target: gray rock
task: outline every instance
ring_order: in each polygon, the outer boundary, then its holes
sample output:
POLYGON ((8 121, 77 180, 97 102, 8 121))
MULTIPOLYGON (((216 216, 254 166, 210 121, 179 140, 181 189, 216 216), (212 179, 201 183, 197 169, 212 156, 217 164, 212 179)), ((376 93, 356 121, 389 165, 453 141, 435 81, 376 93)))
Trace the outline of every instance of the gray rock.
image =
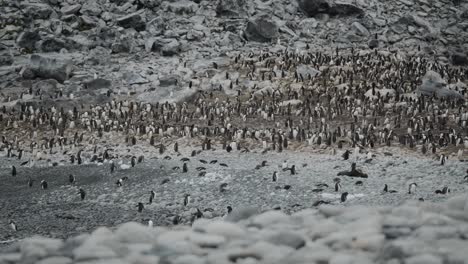
POLYGON ((13 64, 14 60, 13 61, 13 56, 11 54, 7 53, 4 53, 0 54, 0 66, 8 66, 13 64))
POLYGON ((48 19, 53 12, 53 9, 49 5, 41 3, 26 3, 24 7, 23 8, 25 14, 30 17, 36 19, 48 19))
POLYGON ((138 223, 133 222, 129 222, 124 224, 119 227, 115 233, 116 238, 120 240, 121 242, 130 243, 135 243, 152 242, 155 238, 155 237, 151 231, 151 229, 138 223))
POLYGON ((34 31, 23 31, 18 37, 16 43, 17 41, 17 46, 21 48, 24 48, 32 52, 35 48, 35 43, 42 39, 38 32, 34 31))
POLYGON ((34 74, 34 77, 49 79, 49 78, 54 79, 62 83, 69 78, 70 74, 71 74, 73 65, 71 60, 60 58, 49 57, 37 55, 38 54, 33 54, 30 59, 30 63, 23 69, 28 70, 34 74))
POLYGON ((357 22, 353 22, 351 25, 352 29, 358 33, 359 34, 364 36, 368 36, 370 34, 366 27, 364 27, 361 23, 357 22))
POLYGON ((437 97, 441 98, 464 99, 461 94, 453 90, 446 88, 447 82, 443 80, 439 74, 433 71, 428 71, 422 79, 422 84, 417 90, 417 92, 423 95, 428 96, 436 95, 437 97))
POLYGON ((247 1, 245 0, 220 0, 217 5, 216 9, 216 13, 218 16, 237 17, 245 17, 247 14, 247 1))
POLYGON ((84 14, 85 15, 93 17, 97 17, 103 12, 100 5, 97 1, 84 1, 84 3, 81 8, 80 13, 84 14))
POLYGON ((161 54, 164 56, 172 56, 178 54, 181 50, 180 51, 181 46, 179 42, 175 39, 173 39, 168 42, 164 44, 163 45, 161 49, 161 54))
POLYGON ((62 49, 66 47, 66 45, 64 41, 56 38, 54 37, 48 37, 38 42, 38 45, 37 49, 43 52, 58 52, 62 49))
POLYGON ((166 3, 166 8, 169 12, 173 12, 180 15, 194 13, 198 8, 198 4, 193 2, 194 1, 182 0, 177 0, 179 1, 169 2, 164 2, 165 5, 166 3))
POLYGON ((93 79, 84 83, 84 87, 87 89, 94 90, 108 88, 111 86, 111 81, 109 80, 104 79, 100 78, 96 78, 98 79, 93 79))
POLYGON ((433 255, 431 254, 423 254, 421 255, 413 256, 406 259, 405 260, 405 264, 442 264, 443 262, 441 258, 433 255))
POLYGON ((330 6, 329 1, 325 0, 298 0, 299 6, 303 13, 304 12, 308 17, 313 17, 320 13, 325 13, 329 10, 330 6))
POLYGON ((63 241, 57 239, 53 239, 41 237, 32 237, 22 241, 20 247, 22 254, 22 259, 21 263, 26 263, 24 264, 33 263, 37 263, 38 260, 52 254, 57 254, 58 250, 63 246, 63 241))
POLYGON ((157 17, 153 19, 146 24, 146 31, 152 36, 158 36, 163 34, 165 30, 165 23, 162 17, 157 17))
POLYGON ((166 87, 176 85, 178 84, 178 80, 177 76, 173 75, 166 75, 168 76, 164 76, 159 79, 160 84, 158 84, 162 87, 166 87))
POLYGON ((456 52, 451 55, 451 61, 453 65, 460 66, 468 65, 468 58, 466 54, 460 52, 456 52))
POLYGON ((73 4, 75 5, 66 6, 62 7, 61 10, 62 14, 66 15, 75 14, 81 9, 82 5, 80 4, 73 4))
POLYGON ((258 208, 254 207, 242 207, 240 208, 234 208, 232 212, 228 215, 226 216, 225 220, 229 222, 238 222, 242 220, 246 219, 258 213, 258 208))
POLYGON ((35 263, 38 264, 70 264, 73 262, 71 258, 67 257, 47 257, 49 258, 45 258, 35 263))
POLYGON ((347 16, 358 15, 362 15, 364 14, 364 10, 352 4, 341 2, 335 2, 330 8, 327 13, 334 16, 347 16))
POLYGON ((122 27, 125 28, 133 28, 138 31, 144 31, 146 27, 146 23, 142 17, 141 12, 142 11, 140 11, 121 17, 117 19, 117 24, 122 27))
POLYGON ((107 49, 100 46, 98 46, 90 51, 89 53, 88 60, 91 64, 96 65, 107 65, 110 63, 111 57, 111 51, 107 49))
POLYGON ((278 233, 267 238, 266 240, 271 243, 277 245, 284 245, 295 249, 299 249, 305 246, 306 242, 304 238, 300 235, 296 233, 289 231, 283 231, 278 233))
POLYGON ((136 73, 132 72, 125 72, 124 74, 123 72, 123 77, 127 84, 131 85, 134 84, 143 84, 148 82, 148 80, 147 80, 140 75, 136 73))
POLYGON ((275 21, 271 20, 268 15, 260 15, 253 19, 248 22, 245 30, 245 34, 248 40, 251 41, 264 42, 268 42, 277 37, 279 33, 279 28, 275 21))

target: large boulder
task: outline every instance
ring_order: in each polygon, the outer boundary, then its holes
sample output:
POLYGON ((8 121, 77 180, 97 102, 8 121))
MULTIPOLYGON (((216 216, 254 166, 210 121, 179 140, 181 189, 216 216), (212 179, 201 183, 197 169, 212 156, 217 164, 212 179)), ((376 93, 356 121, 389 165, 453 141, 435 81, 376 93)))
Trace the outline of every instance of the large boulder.
POLYGON ((328 0, 300 0, 298 1, 300 9, 308 16, 311 17, 316 16, 316 15, 321 13, 325 13, 329 10, 330 6, 330 4, 328 0))
POLYGON ((266 15, 260 15, 253 19, 248 22, 245 30, 245 34, 246 38, 250 41, 264 42, 268 42, 277 37, 279 32, 279 28, 277 24, 266 15))
POLYGON ((245 0, 220 0, 216 8, 216 13, 218 16, 237 17, 243 17, 247 15, 247 1, 245 0))
POLYGON ((138 31, 141 31, 145 30, 146 26, 146 22, 144 20, 140 11, 137 11, 137 12, 121 17, 117 19, 117 24, 122 27, 125 28, 133 28, 138 31))
POLYGON ((344 2, 328 0, 298 0, 299 6, 303 13, 310 17, 313 17, 319 14, 324 13, 335 16, 341 16, 360 15, 365 14, 363 10, 355 5, 344 2))
POLYGON ((28 49, 26 50, 33 51, 35 48, 35 43, 41 40, 41 37, 37 31, 25 31, 21 33, 20 34, 16 41, 17 46, 21 48, 28 49))
POLYGON ((440 98, 459 99, 463 100, 464 99, 462 95, 456 91, 447 88, 447 84, 445 80, 436 72, 432 71, 428 71, 423 78, 421 86, 416 90, 419 94, 427 96, 432 96, 434 95, 440 98))
POLYGON ((28 77, 32 78, 37 77, 47 79, 54 79, 62 83, 69 78, 73 68, 72 60, 51 57, 41 56, 36 54, 32 54, 30 59, 30 63, 21 70, 23 77, 28 77))

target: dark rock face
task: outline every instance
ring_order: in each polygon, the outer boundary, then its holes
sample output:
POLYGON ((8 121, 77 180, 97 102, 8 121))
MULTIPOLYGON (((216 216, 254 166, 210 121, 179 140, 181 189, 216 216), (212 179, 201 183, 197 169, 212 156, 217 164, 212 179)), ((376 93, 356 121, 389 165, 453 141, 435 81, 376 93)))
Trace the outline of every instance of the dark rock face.
POLYGON ((57 52, 66 47, 65 42, 59 39, 53 38, 48 38, 39 42, 38 49, 43 52, 57 52))
POLYGON ((468 65, 468 59, 467 55, 459 52, 452 54, 451 59, 453 65, 461 66, 468 65))
POLYGON ((346 3, 330 1, 326 0, 299 0, 299 6, 302 11, 309 17, 313 17, 319 14, 324 13, 334 16, 342 16, 361 15, 365 12, 360 8, 354 5, 346 3))
POLYGON ((279 32, 278 25, 266 15, 261 15, 254 19, 249 21, 246 27, 245 34, 248 40, 251 41, 264 42, 268 42, 277 37, 279 32))
POLYGON ((72 71, 72 62, 69 60, 42 56, 34 54, 31 55, 30 64, 25 67, 22 72, 27 74, 27 77, 37 77, 47 79, 54 79, 62 83, 69 78, 72 71))
POLYGON ((95 79, 88 81, 84 84, 86 89, 96 90, 97 89, 109 88, 111 85, 111 81, 104 79, 100 78, 96 78, 98 79, 95 79))
POLYGON ((320 13, 325 13, 329 10, 330 6, 329 2, 326 0, 300 0, 298 1, 300 9, 307 15, 307 16, 312 17, 320 13))
POLYGON ((17 39, 17 43, 18 47, 27 49, 31 51, 34 50, 35 46, 35 43, 40 40, 41 40, 41 38, 38 32, 32 31, 24 31, 19 35, 17 39))
POLYGON ((142 31, 146 29, 146 24, 142 17, 140 12, 137 12, 133 13, 117 19, 117 24, 125 28, 133 28, 138 31, 142 31))
POLYGON ((237 17, 242 17, 246 15, 247 15, 247 7, 246 9, 247 4, 246 0, 220 0, 216 8, 216 12, 218 16, 237 17))

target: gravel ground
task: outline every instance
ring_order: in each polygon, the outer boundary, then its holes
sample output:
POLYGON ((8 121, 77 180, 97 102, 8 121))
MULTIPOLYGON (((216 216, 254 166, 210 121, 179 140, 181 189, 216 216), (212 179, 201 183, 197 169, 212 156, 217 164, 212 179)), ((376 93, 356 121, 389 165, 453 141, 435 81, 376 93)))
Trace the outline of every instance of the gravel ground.
MULTIPOLYGON (((366 153, 354 154, 345 162, 341 156, 342 149, 335 155, 325 154, 321 151, 310 149, 262 154, 261 150, 244 153, 237 151, 228 153, 224 150, 204 151, 194 157, 190 155, 191 149, 185 148, 179 156, 174 153, 152 154, 148 149, 134 149, 131 154, 146 153, 144 161, 129 169, 119 169, 111 175, 109 163, 78 165, 73 166, 62 164, 52 167, 38 161, 33 168, 18 167, 18 176, 11 177, 11 165, 19 161, 2 159, 0 197, 0 241, 14 241, 34 235, 40 235, 56 238, 65 238, 81 233, 91 231, 100 226, 114 227, 129 221, 144 223, 151 219, 155 225, 170 226, 175 215, 181 216, 181 223, 187 224, 198 207, 208 219, 224 215, 228 205, 236 209, 249 205, 254 205, 263 211, 279 207, 287 214, 311 207, 320 200, 336 205, 368 205, 375 206, 398 205, 407 200, 443 201, 452 196, 466 193, 468 183, 465 179, 467 164, 451 158, 443 167, 437 160, 423 157, 394 148, 385 148, 374 150, 372 160, 368 162, 366 153), (357 168, 370 175, 368 179, 337 176, 338 172, 350 169, 351 162, 357 162, 357 168), (290 166, 296 165, 297 174, 292 176, 290 171, 282 171, 281 167, 285 159, 290 166), (415 194, 408 194, 408 185, 413 182, 419 184, 415 194), (438 195, 433 192, 446 186, 450 188, 450 194, 438 195), (341 179, 341 190, 335 192, 333 179, 337 177, 341 179), (182 173, 183 157, 188 157, 188 173, 182 173), (191 194, 192 202, 187 206, 183 206, 184 194, 191 194), (46 191, 39 188, 41 179, 47 180, 49 187, 46 191), (119 189, 115 183, 120 177, 129 177, 119 189), (18 231, 14 232, 8 224, 11 219, 18 224, 18 231), (77 182, 71 186, 68 182, 68 174, 74 174, 77 182), (78 193, 79 188, 86 190, 86 197, 82 202, 78 193), (156 192, 154 203, 148 204, 151 189, 156 192), (342 203, 339 198, 344 191, 349 193, 347 201, 342 203), (314 191, 321 182, 329 185, 320 192, 314 191), (388 184, 390 190, 396 190, 396 193, 383 193, 384 184, 388 184), (137 212, 138 201, 146 204, 142 213, 137 212), (197 167, 206 167, 206 175, 200 176, 197 167), (28 189, 28 175, 35 180, 33 187, 28 189), (273 171, 278 171, 278 182, 272 182, 273 171), (227 191, 220 192, 221 183, 227 183, 227 191), (265 160, 266 166, 255 169, 265 160), (355 184, 359 180, 363 182, 362 187, 355 184), (287 185, 292 186, 288 191, 283 188, 287 185), (218 160, 214 165, 209 163, 213 160, 218 160), (206 165, 199 160, 207 160, 206 165), (170 180, 162 185, 165 179, 170 180)), ((122 159, 124 166, 130 163, 130 159, 122 159)))

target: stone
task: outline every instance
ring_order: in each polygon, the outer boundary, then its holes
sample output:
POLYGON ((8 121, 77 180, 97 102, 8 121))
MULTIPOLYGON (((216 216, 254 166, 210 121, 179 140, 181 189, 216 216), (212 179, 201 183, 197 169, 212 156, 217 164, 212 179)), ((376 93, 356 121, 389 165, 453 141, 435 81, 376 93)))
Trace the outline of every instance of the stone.
POLYGON ((203 221, 196 221, 193 226, 194 230, 197 231, 197 230, 211 234, 215 234, 223 236, 231 239, 245 237, 247 234, 247 232, 239 226, 233 223, 222 221, 209 221, 205 220, 203 221))
POLYGON ((34 31, 23 31, 18 37, 16 41, 18 47, 27 49, 28 50, 31 52, 35 49, 35 43, 42 39, 38 32, 34 31))
POLYGON ((262 227, 266 227, 276 223, 282 223, 287 222, 289 221, 289 217, 284 213, 280 211, 272 210, 273 211, 268 211, 263 213, 259 215, 254 216, 252 219, 252 223, 255 225, 261 226, 262 227))
POLYGON ((3 53, 1 54, 0 55, 0 67, 3 66, 9 66, 13 64, 14 60, 13 61, 13 56, 11 54, 7 53, 3 53))
POLYGON ((63 15, 67 15, 76 14, 81 9, 82 5, 80 4, 75 4, 73 5, 65 6, 60 9, 62 10, 60 10, 63 15))
POLYGON ((72 259, 68 257, 47 257, 49 258, 45 258, 35 263, 38 264, 69 264, 73 263, 72 259))
POLYGON ((440 98, 447 98, 463 100, 464 99, 462 95, 456 91, 448 89, 446 86, 447 85, 446 81, 441 78, 440 74, 433 71, 428 71, 422 79, 422 83, 416 91, 422 95, 431 96, 435 95, 440 98))
POLYGON ((246 36, 246 38, 250 41, 265 42, 269 42, 274 39, 278 37, 279 32, 279 28, 277 24, 266 15, 260 15, 253 19, 249 20, 249 21, 244 32, 246 36))
POLYGON ((250 206, 246 207, 234 208, 232 212, 225 218, 225 221, 232 222, 238 222, 242 220, 246 219, 258 213, 258 208, 250 206))
POLYGON ((111 57, 111 51, 103 47, 99 46, 96 47, 89 52, 88 61, 89 62, 94 65, 107 65, 110 63, 111 57))
POLYGON ((109 88, 111 85, 111 81, 109 80, 104 79, 100 78, 96 78, 98 79, 93 79, 85 82, 83 86, 87 89, 93 90, 109 88))
POLYGON ((217 248, 219 247, 226 242, 226 240, 223 236, 211 234, 206 234, 195 232, 194 232, 189 235, 188 239, 193 243, 203 248, 217 248))
POLYGON ((29 69, 34 75, 36 77, 47 79, 51 78, 56 80, 62 83, 69 78, 72 71, 73 66, 71 60, 61 58, 42 56, 36 54, 32 54, 30 59, 30 63, 24 69, 29 69))
POLYGON ((140 11, 134 13, 118 18, 116 22, 120 26, 124 28, 132 28, 138 31, 142 31, 146 29, 146 23, 143 19, 140 11))
POLYGON ((64 41, 53 37, 48 37, 38 42, 38 50, 44 52, 58 52, 66 47, 66 45, 64 41))
POLYGON ((267 241, 275 245, 282 245, 290 247, 295 249, 299 249, 305 246, 306 242, 304 238, 299 234, 294 232, 288 231, 282 231, 266 238, 266 242, 267 241))
POLYGON ((329 10, 330 6, 329 1, 325 0, 298 0, 298 3, 300 8, 307 16, 312 17, 313 17, 320 13, 325 13, 329 10))
POLYGON ((25 239, 25 240, 21 241, 20 249, 22 253, 21 262, 26 264, 31 263, 37 263, 38 260, 52 254, 56 254, 63 245, 63 241, 59 239, 53 239, 42 237, 35 236, 35 237, 25 239))
POLYGON ((157 17, 153 19, 146 24, 146 31, 152 36, 158 36, 163 34, 165 30, 165 23, 162 17, 157 17))
POLYGON ((358 33, 359 34, 364 36, 368 36, 370 34, 369 32, 361 23, 357 22, 353 22, 351 25, 352 29, 358 33))
POLYGON ((173 39, 168 42, 164 44, 163 45, 161 49, 161 54, 164 56, 172 56, 178 54, 181 50, 180 51, 181 46, 179 42, 175 39, 173 39))
POLYGON ((116 238, 122 242, 129 243, 146 242, 150 242, 154 241, 155 238, 153 234, 148 227, 134 222, 129 222, 120 226, 115 233, 116 238))
POLYGON ((217 16, 230 17, 245 17, 247 14, 247 0, 220 0, 217 5, 216 8, 216 12, 217 16))
POLYGON ((431 254, 421 254, 423 255, 412 256, 408 258, 405 259, 405 264, 442 264, 443 262, 441 258, 431 254))
POLYGON ((466 54, 460 52, 456 52, 451 55, 451 61, 453 65, 459 66, 463 66, 468 65, 468 58, 466 54))
POLYGON ((360 8, 355 5, 343 2, 335 2, 330 8, 327 13, 333 16, 349 16, 356 15, 360 16, 364 14, 364 10, 360 8))
POLYGON ((187 14, 195 13, 198 8, 198 4, 192 1, 184 0, 178 0, 180 1, 170 2, 163 2, 166 6, 166 10, 170 11, 168 12, 173 12, 180 15, 187 14))
POLYGON ((144 78, 139 74, 132 72, 124 72, 123 74, 123 78, 128 85, 137 84, 142 84, 150 82, 144 78))

